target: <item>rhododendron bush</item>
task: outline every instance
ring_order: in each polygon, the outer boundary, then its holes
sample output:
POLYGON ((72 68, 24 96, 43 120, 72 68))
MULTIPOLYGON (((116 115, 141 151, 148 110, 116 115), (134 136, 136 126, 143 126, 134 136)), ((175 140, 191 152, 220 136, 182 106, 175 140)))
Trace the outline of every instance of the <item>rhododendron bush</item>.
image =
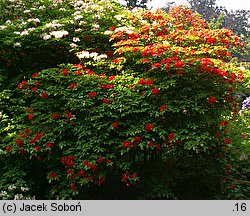
MULTIPOLYGON (((16 104, 18 129, 5 138, 3 158, 8 163, 17 165, 26 173, 23 177, 32 188, 41 183, 45 189, 45 197, 54 199, 81 198, 88 189, 94 187, 102 187, 115 177, 129 190, 139 188, 141 183, 147 181, 146 168, 155 163, 163 167, 163 172, 171 167, 176 172, 183 170, 193 170, 198 163, 208 162, 202 166, 203 172, 197 168, 197 175, 216 176, 224 177, 226 188, 233 190, 232 176, 239 174, 234 170, 230 155, 235 153, 235 149, 240 148, 240 142, 235 140, 229 130, 238 114, 239 106, 234 96, 244 79, 243 73, 237 65, 230 63, 229 47, 242 45, 238 37, 229 30, 225 29, 211 30, 202 18, 185 7, 181 6, 170 10, 169 15, 162 11, 153 12, 146 10, 125 11, 121 16, 125 20, 123 25, 118 22, 114 25, 105 25, 104 35, 108 37, 113 50, 105 44, 98 45, 100 49, 90 49, 79 39, 79 49, 75 50, 77 60, 73 63, 65 62, 57 66, 34 72, 30 78, 26 77, 17 86, 16 90, 18 97, 16 104), (33 178, 32 173, 37 173, 37 177, 33 178)), ((169 173, 172 181, 179 179, 173 173, 169 173)), ((51 33, 50 37, 56 36, 51 33)), ((170 191, 174 188, 169 186, 170 191)))

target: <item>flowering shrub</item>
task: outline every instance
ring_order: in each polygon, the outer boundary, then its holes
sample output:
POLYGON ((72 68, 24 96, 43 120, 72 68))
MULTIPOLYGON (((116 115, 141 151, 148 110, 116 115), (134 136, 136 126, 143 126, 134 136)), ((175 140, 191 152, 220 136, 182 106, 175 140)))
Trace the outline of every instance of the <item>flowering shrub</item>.
POLYGON ((250 97, 249 97, 245 99, 242 104, 242 110, 247 109, 247 110, 250 109, 250 97))
MULTIPOLYGON (((204 174, 203 168, 210 171, 205 175, 220 175, 222 171, 228 179, 232 168, 229 156, 240 145, 234 141, 229 128, 238 114, 238 104, 234 96, 244 77, 240 68, 230 62, 229 46, 241 46, 240 41, 229 29, 211 30, 206 22, 187 8, 181 6, 170 10, 169 15, 162 11, 134 10, 130 12, 124 11, 114 25, 112 12, 105 21, 103 29, 91 26, 93 43, 99 50, 90 48, 83 40, 90 31, 78 33, 74 30, 72 34, 69 28, 60 28, 43 35, 42 42, 72 36, 72 40, 80 44, 71 48, 80 61, 73 63, 66 63, 33 73, 30 78, 26 78, 18 84, 16 90, 19 97, 16 103, 18 130, 6 136, 2 161, 23 162, 20 168, 30 176, 34 169, 39 170, 37 179, 33 180, 24 177, 32 192, 37 193, 34 189, 38 182, 46 188, 41 196, 53 199, 64 199, 81 196, 92 185, 102 186, 115 174, 126 187, 136 187, 139 180, 145 173, 141 167, 150 165, 159 160, 164 168, 174 167, 178 170, 194 169, 197 175, 204 174), (105 39, 100 43, 96 43, 100 35, 105 39), (109 34, 109 44, 102 44, 106 40, 109 34), (113 43, 114 54, 109 53, 113 43), (207 162, 202 165, 198 163, 196 171, 197 161, 207 162)), ((87 26, 92 25, 92 21, 87 14, 86 10, 88 3, 70 1, 82 9, 74 15, 73 22, 78 22, 78 16, 87 26)), ((96 7, 100 8, 104 1, 100 1, 96 7)), ((165 192, 171 194, 171 189, 165 192)), ((168 199, 176 196, 169 195, 168 199)), ((230 181, 228 187, 232 189, 230 181)), ((68 40, 65 46, 70 45, 68 40)), ((172 178, 178 178, 173 174, 172 178)), ((108 5, 107 10, 112 6, 108 5)))
POLYGON ((66 0, 62 1, 48 0, 31 1, 23 0, 14 1, 12 0, 0 0, 1 7, 0 20, 0 48, 1 60, 4 66, 8 68, 7 75, 11 77, 19 75, 23 77, 32 70, 39 70, 42 68, 52 67, 64 62, 76 62, 78 58, 73 54, 82 49, 91 50, 97 50, 100 52, 107 52, 108 55, 112 55, 111 49, 111 45, 108 40, 108 36, 103 33, 111 26, 116 26, 125 22, 123 18, 120 14, 122 9, 117 3, 110 3, 110 1, 104 0, 98 1, 94 0, 88 1, 66 0))

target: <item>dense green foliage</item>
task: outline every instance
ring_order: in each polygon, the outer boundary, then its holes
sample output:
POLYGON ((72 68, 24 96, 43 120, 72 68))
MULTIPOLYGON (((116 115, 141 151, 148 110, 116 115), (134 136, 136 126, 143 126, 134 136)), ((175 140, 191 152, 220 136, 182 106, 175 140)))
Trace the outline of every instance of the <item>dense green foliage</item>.
POLYGON ((1 75, 1 89, 0 106, 1 114, 0 175, 0 189, 3 199, 22 199, 26 198, 47 199, 233 199, 248 199, 249 189, 244 183, 249 181, 249 128, 247 111, 239 113, 241 106, 235 95, 249 84, 247 70, 240 67, 237 62, 231 64, 229 48, 242 46, 238 36, 226 29, 211 29, 206 21, 186 7, 173 8, 167 13, 160 11, 153 12, 139 9, 130 11, 111 1, 104 0, 78 1, 74 0, 62 1, 43 0, 37 1, 19 1, 16 5, 12 0, 1 1, 1 8, 5 10, 1 15, 0 31, 1 75))

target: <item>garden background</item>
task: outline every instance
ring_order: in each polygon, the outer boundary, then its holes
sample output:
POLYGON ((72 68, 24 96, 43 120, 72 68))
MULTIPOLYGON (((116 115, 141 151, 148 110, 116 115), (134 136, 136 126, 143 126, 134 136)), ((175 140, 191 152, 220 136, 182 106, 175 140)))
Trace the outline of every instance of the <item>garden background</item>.
POLYGON ((250 199, 250 144, 249 139, 250 131, 249 116, 250 112, 249 69, 249 10, 230 11, 218 6, 214 0, 189 0, 190 8, 183 6, 174 7, 174 3, 168 2, 163 10, 152 11, 145 9, 145 1, 128 1, 125 7, 115 1, 103 0, 0 0, 0 177, 0 199, 250 199))

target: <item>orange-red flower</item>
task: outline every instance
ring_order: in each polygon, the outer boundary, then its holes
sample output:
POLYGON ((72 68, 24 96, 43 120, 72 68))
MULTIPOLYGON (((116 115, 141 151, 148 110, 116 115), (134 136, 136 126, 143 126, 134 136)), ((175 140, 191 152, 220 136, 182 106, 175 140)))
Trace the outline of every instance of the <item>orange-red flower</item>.
POLYGON ((118 122, 114 122, 112 125, 112 127, 117 129, 119 125, 119 123, 118 122))
POLYGON ((209 103, 212 104, 218 100, 214 97, 212 96, 210 96, 208 100, 209 103))
POLYGON ((90 92, 89 95, 89 99, 93 99, 92 98, 97 96, 97 93, 95 92, 90 92))
POLYGON ((7 146, 5 150, 7 151, 5 152, 10 152, 12 150, 12 146, 7 146))
POLYGON ((41 96, 41 97, 45 99, 48 98, 48 94, 45 92, 43 92, 41 96))
POLYGON ((149 132, 154 128, 154 124, 146 124, 145 128, 147 132, 149 132))

